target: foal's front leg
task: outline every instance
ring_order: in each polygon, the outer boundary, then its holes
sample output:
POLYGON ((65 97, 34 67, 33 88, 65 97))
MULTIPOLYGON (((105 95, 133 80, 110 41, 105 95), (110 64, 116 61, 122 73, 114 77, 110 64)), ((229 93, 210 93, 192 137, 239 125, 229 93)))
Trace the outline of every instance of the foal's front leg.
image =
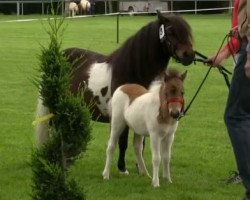
POLYGON ((117 119, 113 120, 112 119, 111 126, 111 132, 109 140, 107 149, 106 150, 106 160, 105 167, 102 174, 103 175, 103 179, 109 179, 110 170, 113 154, 116 146, 118 142, 119 137, 121 132, 124 128, 125 126, 125 121, 122 119, 115 120, 117 119))
POLYGON ((172 183, 170 172, 170 167, 171 153, 171 149, 174 138, 174 133, 172 134, 166 135, 163 139, 161 143, 161 148, 163 164, 163 178, 172 183))
POLYGON ((161 159, 160 150, 160 146, 161 142, 159 137, 158 137, 157 133, 153 132, 155 133, 150 134, 150 143, 152 155, 153 173, 152 185, 155 187, 159 187, 160 186, 159 181, 159 168, 161 159))
POLYGON ((151 177, 148 172, 146 168, 142 153, 143 151, 143 145, 144 137, 136 134, 134 134, 134 149, 136 157, 136 159, 138 166, 139 174, 142 175, 146 175, 151 178, 151 177))

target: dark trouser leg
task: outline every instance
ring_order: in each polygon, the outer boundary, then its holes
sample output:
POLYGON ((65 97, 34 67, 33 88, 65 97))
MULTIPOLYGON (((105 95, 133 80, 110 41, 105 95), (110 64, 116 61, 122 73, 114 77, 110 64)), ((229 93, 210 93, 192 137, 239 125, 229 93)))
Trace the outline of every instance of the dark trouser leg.
POLYGON ((121 172, 126 172, 125 155, 127 147, 128 141, 128 135, 129 129, 127 126, 123 131, 119 139, 119 152, 118 167, 121 172))
POLYGON ((244 185, 246 189, 246 195, 250 200, 250 79, 246 78, 244 68, 246 61, 247 56, 246 49, 246 43, 243 42, 241 45, 241 49, 240 51, 238 60, 234 70, 234 73, 232 79, 226 108, 225 113, 225 121, 228 131, 229 136, 233 147, 234 152, 239 173, 242 179, 244 185))
POLYGON ((226 122, 230 139, 232 144, 236 160, 240 176, 241 176, 244 185, 246 189, 246 194, 249 199, 250 197, 250 120, 242 121, 237 120, 233 119, 227 119, 226 122))

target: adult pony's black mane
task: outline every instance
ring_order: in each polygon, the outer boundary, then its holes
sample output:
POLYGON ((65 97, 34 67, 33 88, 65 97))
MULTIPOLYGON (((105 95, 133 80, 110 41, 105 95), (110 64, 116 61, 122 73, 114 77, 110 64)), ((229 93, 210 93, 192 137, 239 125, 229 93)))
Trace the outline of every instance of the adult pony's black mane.
MULTIPOLYGON (((160 20, 158 18, 156 21, 152 22, 145 26, 133 36, 128 39, 120 48, 115 51, 107 58, 107 62, 111 64, 112 68, 112 76, 116 84, 129 83, 138 83, 144 86, 144 87, 148 87, 151 81, 165 69, 168 63, 171 56, 168 52, 164 50, 164 47, 159 38, 159 28, 161 24, 160 20)), ((179 43, 184 44, 188 41, 192 41, 191 29, 187 23, 180 17, 175 15, 170 15, 163 19, 166 21, 162 23, 170 25, 171 26, 172 34, 176 37, 179 43)), ((118 85, 112 85, 112 88, 116 88, 118 85)))
POLYGON ((169 60, 169 57, 165 56, 159 38, 159 28, 160 24, 158 20, 153 22, 152 22, 145 26, 133 36, 128 39, 123 45, 122 47, 118 49, 109 56, 107 60, 112 66, 112 73, 116 75, 112 77, 122 83, 131 83, 136 82, 146 87, 148 87, 153 78, 159 73, 162 72, 162 68, 166 66, 169 60))

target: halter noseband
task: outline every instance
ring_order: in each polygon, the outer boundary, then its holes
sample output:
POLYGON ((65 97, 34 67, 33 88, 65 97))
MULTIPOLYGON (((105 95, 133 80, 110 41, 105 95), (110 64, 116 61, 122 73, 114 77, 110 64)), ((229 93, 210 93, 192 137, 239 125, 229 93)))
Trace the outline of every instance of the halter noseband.
POLYGON ((183 113, 184 109, 184 98, 180 97, 174 97, 167 99, 167 105, 171 103, 180 103, 182 105, 181 109, 181 113, 183 113))

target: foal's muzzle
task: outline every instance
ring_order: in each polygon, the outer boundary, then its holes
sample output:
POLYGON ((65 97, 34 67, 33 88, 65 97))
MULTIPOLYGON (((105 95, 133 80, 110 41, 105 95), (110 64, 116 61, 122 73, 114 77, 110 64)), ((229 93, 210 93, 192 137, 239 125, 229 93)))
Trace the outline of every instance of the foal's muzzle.
POLYGON ((169 98, 167 102, 167 103, 169 107, 171 106, 171 109, 170 107, 169 109, 169 113, 171 117, 177 120, 182 116, 184 109, 184 99, 181 97, 171 97, 173 98, 169 98), (172 106, 169 104, 173 104, 172 103, 176 104, 177 102, 178 106, 176 105, 177 106, 172 105, 172 106))
POLYGON ((170 114, 171 117, 175 119, 178 119, 181 115, 182 114, 178 111, 175 112, 171 111, 170 114))

